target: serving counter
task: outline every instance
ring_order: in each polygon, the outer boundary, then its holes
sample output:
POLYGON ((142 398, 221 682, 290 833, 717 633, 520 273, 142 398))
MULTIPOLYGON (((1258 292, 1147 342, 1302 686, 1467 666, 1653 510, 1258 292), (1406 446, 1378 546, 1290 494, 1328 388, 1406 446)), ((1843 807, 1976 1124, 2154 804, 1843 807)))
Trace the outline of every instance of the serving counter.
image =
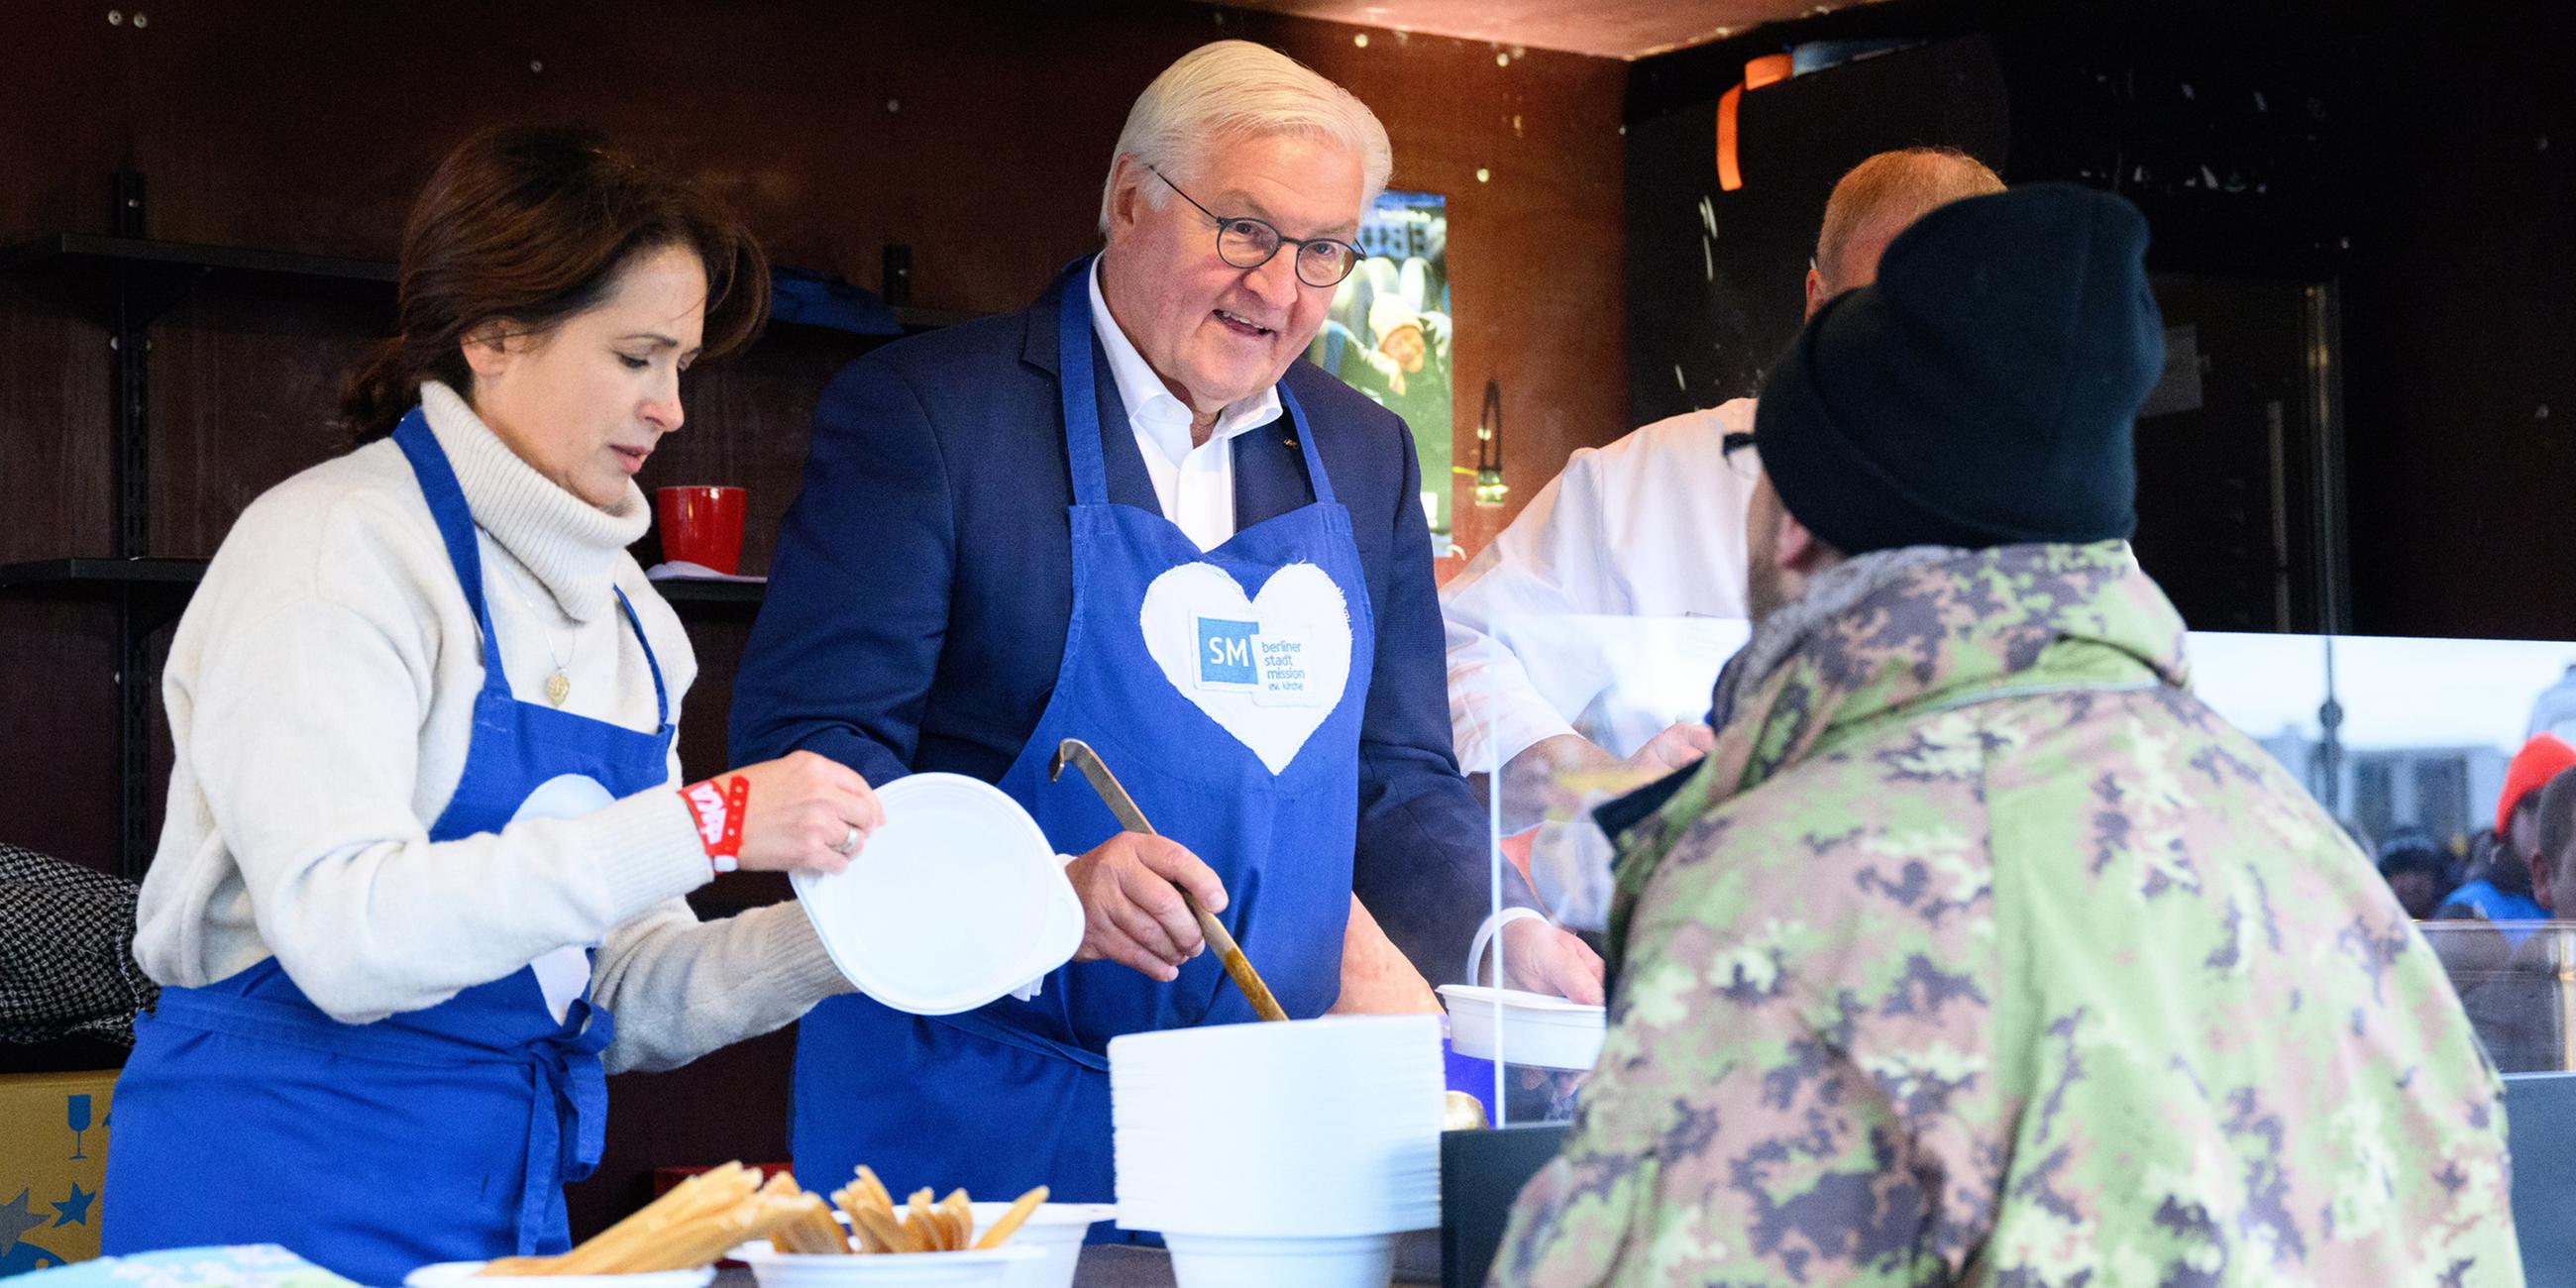
MULTIPOLYGON (((1174 1288, 1175 1280, 1168 1254, 1161 1249, 1124 1245, 1103 1245, 1086 1248, 1075 1279, 1075 1288, 1174 1288)), ((1438 1236, 1434 1231, 1407 1236, 1398 1245, 1394 1285, 1435 1285, 1441 1283, 1438 1236)), ((738 1267, 721 1270, 711 1288, 757 1288, 750 1270, 738 1267)))

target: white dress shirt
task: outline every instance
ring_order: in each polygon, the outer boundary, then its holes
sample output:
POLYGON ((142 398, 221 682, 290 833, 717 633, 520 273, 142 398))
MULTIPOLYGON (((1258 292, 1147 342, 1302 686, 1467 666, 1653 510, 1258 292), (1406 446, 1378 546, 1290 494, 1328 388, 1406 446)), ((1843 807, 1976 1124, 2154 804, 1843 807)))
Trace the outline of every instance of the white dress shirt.
POLYGON ((1205 444, 1192 444, 1192 410, 1159 378, 1109 312, 1100 287, 1100 260, 1096 258, 1088 276, 1093 320, 1162 511, 1202 550, 1214 549, 1236 532, 1230 439, 1247 430, 1266 425, 1278 417, 1282 405, 1275 384, 1224 408, 1205 444))
MULTIPOLYGON (((1579 732, 1622 757, 1670 722, 1703 713, 1708 691, 1696 689, 1690 711, 1649 711, 1614 733, 1599 720, 1603 697, 1623 667, 1648 665, 1631 643, 1607 650, 1597 645, 1614 635, 1569 622, 1551 633, 1547 620, 1574 616, 1742 619, 1747 614, 1745 523, 1754 484, 1726 466, 1721 446, 1726 433, 1751 431, 1755 401, 1739 399, 1644 426, 1602 449, 1580 449, 1513 522, 1442 590, 1453 735, 1461 764, 1470 772, 1488 772, 1547 736, 1579 732), (1543 647, 1553 633, 1566 647, 1543 647)), ((1698 654, 1740 643, 1741 629, 1711 621, 1680 648, 1697 684, 1698 654)))

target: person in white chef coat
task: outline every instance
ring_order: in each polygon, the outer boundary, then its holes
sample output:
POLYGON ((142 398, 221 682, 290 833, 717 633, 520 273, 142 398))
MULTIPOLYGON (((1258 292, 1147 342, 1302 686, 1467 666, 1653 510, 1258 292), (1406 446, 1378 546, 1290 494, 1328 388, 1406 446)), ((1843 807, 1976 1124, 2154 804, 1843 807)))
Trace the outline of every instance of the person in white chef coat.
MULTIPOLYGON (((1607 693, 1614 667, 1635 663, 1637 642, 1614 648, 1569 624, 1551 631, 1543 620, 1577 616, 1738 619, 1745 617, 1745 518, 1758 471, 1751 445, 1755 400, 1740 398, 1641 427, 1604 448, 1576 450, 1561 474, 1442 590, 1452 730, 1462 768, 1475 775, 1503 766, 1504 827, 1515 832, 1534 824, 1539 783, 1563 771, 1680 768, 1702 755, 1712 736, 1698 714, 1638 712, 1607 693), (1517 618, 1532 629, 1510 631, 1517 618)), ((1951 148, 1912 148, 1872 155, 1843 176, 1830 194, 1805 288, 1807 315, 1840 291, 1870 284, 1887 243, 1929 210, 1961 198, 2003 190, 2002 180, 1984 164, 1951 148)), ((1720 655, 1694 683, 1694 700, 1703 701, 1720 655)))

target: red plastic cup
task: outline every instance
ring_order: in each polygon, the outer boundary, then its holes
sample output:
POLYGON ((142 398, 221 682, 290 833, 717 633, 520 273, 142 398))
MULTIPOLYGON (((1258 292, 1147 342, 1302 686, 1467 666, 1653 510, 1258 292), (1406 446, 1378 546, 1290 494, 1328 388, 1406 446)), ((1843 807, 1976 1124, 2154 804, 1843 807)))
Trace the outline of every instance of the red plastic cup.
POLYGON ((669 561, 694 563, 723 574, 737 574, 744 528, 746 491, 738 486, 677 486, 656 488, 656 507, 664 558, 669 561))

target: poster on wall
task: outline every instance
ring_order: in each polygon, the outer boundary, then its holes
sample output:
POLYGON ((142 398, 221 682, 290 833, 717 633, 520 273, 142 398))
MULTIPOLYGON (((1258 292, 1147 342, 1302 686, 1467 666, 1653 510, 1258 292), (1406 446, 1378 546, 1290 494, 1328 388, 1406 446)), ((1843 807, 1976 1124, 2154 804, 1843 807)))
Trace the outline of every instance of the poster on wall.
POLYGON ((1338 289, 1324 325, 1309 350, 1309 359, 1398 414, 1411 430, 1419 457, 1426 519, 1442 548, 1451 529, 1452 404, 1451 371, 1452 318, 1445 262, 1445 197, 1437 194, 1389 191, 1365 214, 1356 241, 1366 256, 1338 289))

